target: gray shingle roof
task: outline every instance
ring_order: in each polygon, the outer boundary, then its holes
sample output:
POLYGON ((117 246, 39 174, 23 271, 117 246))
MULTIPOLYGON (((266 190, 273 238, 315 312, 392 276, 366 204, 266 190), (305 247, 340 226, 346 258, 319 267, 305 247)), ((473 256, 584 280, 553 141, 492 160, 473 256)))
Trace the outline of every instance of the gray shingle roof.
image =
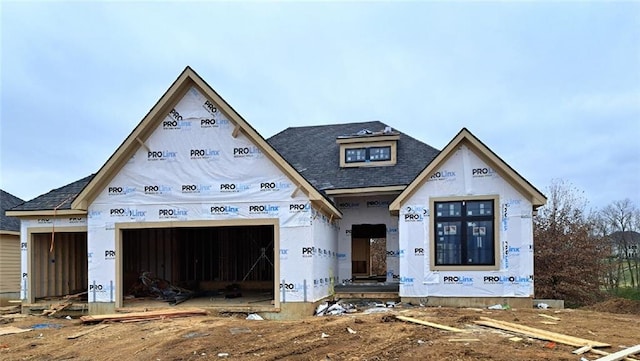
POLYGON ((9 217, 5 215, 5 211, 23 203, 25 201, 5 191, 0 189, 0 230, 5 231, 9 231, 20 232, 20 220, 15 217, 9 217))
POLYGON ((397 145, 397 164, 393 166, 369 167, 358 167, 340 168, 339 145, 335 140, 340 136, 353 135, 364 129, 376 132, 384 130, 387 125, 379 121, 368 122, 288 128, 268 139, 269 143, 301 174, 317 188, 321 190, 407 185, 439 154, 438 150, 407 135, 394 129, 400 136, 397 145))
MULTIPOLYGON (((336 142, 337 137, 355 134, 365 128, 375 132, 384 130, 387 125, 378 121, 369 122, 287 128, 267 140, 291 165, 315 187, 320 190, 408 185, 440 151, 407 135, 394 129, 400 136, 397 145, 397 165, 384 167, 340 168, 339 146, 336 142)), ((57 207, 58 210, 71 209, 71 203, 96 174, 86 177, 11 208, 12 211, 28 211, 51 210, 57 207)))
POLYGON ((71 204, 76 197, 89 182, 93 178, 94 174, 91 175, 64 186, 50 191, 18 206, 11 209, 13 211, 27 211, 52 210, 56 208, 59 210, 66 210, 71 209, 71 204))

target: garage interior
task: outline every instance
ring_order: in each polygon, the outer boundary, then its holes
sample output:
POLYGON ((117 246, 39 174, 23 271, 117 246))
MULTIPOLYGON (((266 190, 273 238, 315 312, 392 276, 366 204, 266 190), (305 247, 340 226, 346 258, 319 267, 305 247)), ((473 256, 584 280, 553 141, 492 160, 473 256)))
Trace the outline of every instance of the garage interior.
POLYGON ((88 282, 87 236, 86 232, 55 232, 52 239, 52 233, 32 233, 32 242, 31 277, 32 297, 36 299, 56 298, 86 291, 88 282))
POLYGON ((168 300, 164 298, 165 291, 160 297, 157 292, 149 292, 149 280, 153 280, 153 286, 164 290, 169 284, 172 290, 186 290, 188 295, 183 302, 190 305, 241 304, 270 304, 274 299, 274 225, 248 225, 246 226, 190 227, 122 229, 122 283, 125 307, 140 306, 142 301, 155 300, 160 303, 168 300))

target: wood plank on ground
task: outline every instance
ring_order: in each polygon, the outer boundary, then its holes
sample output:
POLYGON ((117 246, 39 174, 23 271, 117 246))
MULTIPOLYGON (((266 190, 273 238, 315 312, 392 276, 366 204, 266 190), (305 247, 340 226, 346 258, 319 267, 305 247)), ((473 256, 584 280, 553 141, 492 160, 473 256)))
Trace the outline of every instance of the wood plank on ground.
POLYGON ((31 331, 31 329, 24 329, 13 326, 8 326, 10 327, 4 327, 0 328, 0 335, 4 335, 20 333, 24 332, 31 331))
POLYGON ((467 332, 466 330, 439 324, 417 319, 415 318, 404 316, 395 316, 395 318, 396 318, 403 321, 410 322, 423 325, 440 329, 453 332, 467 332))
POLYGON ((561 320, 560 319, 559 317, 552 316, 544 314, 538 314, 538 316, 550 319, 557 321, 561 320))
POLYGON ((67 308, 72 305, 72 301, 63 301, 63 302, 53 305, 48 309, 43 310, 42 314, 40 315, 47 316, 51 316, 58 312, 63 310, 67 308))
POLYGON ((640 352, 640 344, 619 351, 597 359, 596 361, 616 361, 621 360, 627 357, 640 352))
POLYGON ((612 345, 596 341, 584 339, 567 335, 535 328, 493 319, 485 317, 481 317, 479 321, 474 321, 474 323, 481 325, 500 329, 522 334, 535 338, 578 347, 589 345, 593 347, 609 347, 612 345))
POLYGON ((159 318, 181 317, 199 315, 206 315, 207 311, 196 308, 192 308, 190 309, 186 309, 156 310, 144 312, 136 312, 121 314, 91 315, 81 316, 80 319, 85 323, 108 321, 116 321, 139 319, 159 318))
POLYGON ((587 345, 572 351, 573 354, 580 355, 590 351, 592 349, 591 346, 587 345))
MULTIPOLYGON (((606 356, 611 354, 611 353, 597 349, 593 349, 593 348, 589 351, 592 353, 597 354, 602 356, 606 356)), ((626 356, 628 357, 623 358, 623 360, 630 361, 638 361, 638 359, 630 356, 626 356)))
POLYGON ((77 333, 73 335, 68 336, 67 339, 75 339, 90 333, 98 330, 103 329, 109 326, 109 325, 104 324, 106 325, 100 325, 91 327, 91 328, 77 333))

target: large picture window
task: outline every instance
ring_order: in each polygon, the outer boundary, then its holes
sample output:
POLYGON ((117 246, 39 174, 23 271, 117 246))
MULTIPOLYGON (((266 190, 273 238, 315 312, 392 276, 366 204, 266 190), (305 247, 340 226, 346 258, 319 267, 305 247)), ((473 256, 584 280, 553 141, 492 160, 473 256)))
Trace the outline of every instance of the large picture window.
POLYGON ((435 266, 496 266, 495 210, 494 199, 475 199, 471 200, 433 201, 433 213, 435 266))

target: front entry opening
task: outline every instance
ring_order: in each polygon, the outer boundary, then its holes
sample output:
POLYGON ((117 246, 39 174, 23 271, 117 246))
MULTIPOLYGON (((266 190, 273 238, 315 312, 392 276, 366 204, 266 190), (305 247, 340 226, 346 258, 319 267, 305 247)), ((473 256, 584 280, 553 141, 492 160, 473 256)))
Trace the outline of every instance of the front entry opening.
POLYGON ((361 225, 352 225, 351 241, 352 247, 352 281, 385 281, 387 268, 386 261, 387 254, 386 245, 386 225, 382 224, 363 224, 361 225))
POLYGON ((139 306, 140 302, 133 302, 133 300, 161 300, 173 304, 181 303, 202 306, 224 303, 249 303, 253 305, 271 305, 274 299, 274 225, 256 225, 249 226, 191 227, 128 229, 122 229, 122 281, 125 306, 139 306), (172 292, 181 293, 179 297, 171 300, 172 292), (158 295, 158 289, 163 293, 158 295))

